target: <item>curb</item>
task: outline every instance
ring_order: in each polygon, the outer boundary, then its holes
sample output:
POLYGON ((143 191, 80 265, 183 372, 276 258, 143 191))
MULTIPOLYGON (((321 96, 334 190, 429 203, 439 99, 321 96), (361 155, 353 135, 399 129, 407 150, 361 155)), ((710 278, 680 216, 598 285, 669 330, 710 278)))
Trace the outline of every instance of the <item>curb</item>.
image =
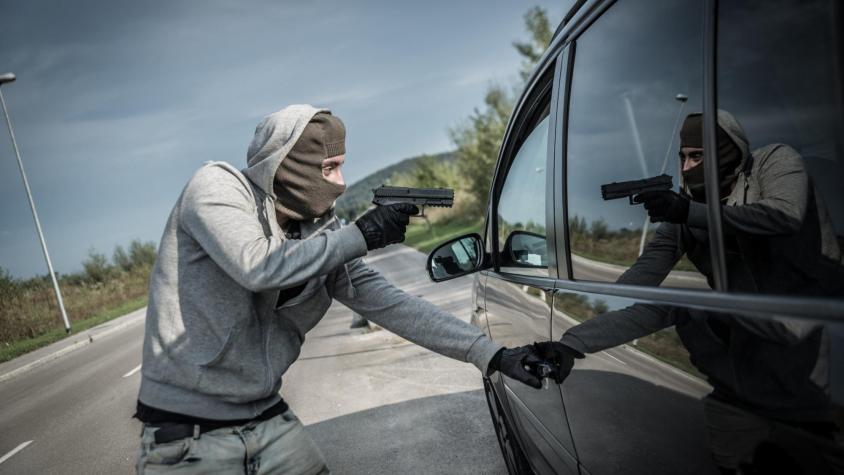
POLYGON ((97 327, 94 327, 76 336, 88 336, 54 352, 43 356, 31 362, 0 375, 0 383, 11 379, 34 369, 61 357, 76 350, 84 347, 107 336, 143 321, 145 317, 145 311, 141 312, 145 307, 131 313, 139 312, 138 316, 131 318, 112 327, 95 334, 91 333, 99 328, 112 322, 106 322, 97 327))

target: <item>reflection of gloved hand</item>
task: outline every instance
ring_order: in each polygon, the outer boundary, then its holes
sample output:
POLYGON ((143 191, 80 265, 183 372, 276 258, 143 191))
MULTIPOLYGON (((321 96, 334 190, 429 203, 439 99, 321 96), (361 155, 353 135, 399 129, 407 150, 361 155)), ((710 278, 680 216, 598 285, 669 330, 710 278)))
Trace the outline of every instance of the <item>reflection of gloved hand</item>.
POLYGON ((670 190, 660 190, 640 193, 633 198, 635 203, 643 203, 653 223, 664 221, 670 223, 683 224, 687 222, 689 211, 689 198, 670 190))
POLYGON ((507 376, 537 389, 541 388, 542 384, 538 375, 538 369, 537 365, 543 362, 531 345, 513 348, 506 348, 499 350, 489 363, 488 370, 488 374, 498 371, 507 376))
POLYGON ((378 206, 368 211, 355 222, 363 235, 367 245, 368 251, 384 247, 390 244, 403 242, 406 229, 410 215, 418 214, 419 210, 417 206, 405 203, 378 206))
POLYGON ((552 364, 552 372, 548 376, 554 379, 557 384, 561 384, 570 373, 574 363, 575 358, 579 359, 585 357, 582 353, 558 341, 546 341, 533 344, 533 346, 541 358, 552 364))

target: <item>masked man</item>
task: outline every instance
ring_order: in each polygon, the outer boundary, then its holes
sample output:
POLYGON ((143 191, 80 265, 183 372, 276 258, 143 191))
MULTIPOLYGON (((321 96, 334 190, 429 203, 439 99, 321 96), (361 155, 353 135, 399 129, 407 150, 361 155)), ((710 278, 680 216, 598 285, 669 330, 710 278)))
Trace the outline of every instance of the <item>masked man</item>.
MULTIPOLYGON (((730 473, 753 457, 753 452, 772 431, 770 420, 779 421, 831 440, 837 430, 828 397, 828 338, 822 325, 804 321, 748 318, 734 315, 677 308, 661 305, 639 304, 603 314, 569 329, 559 342, 539 343, 544 356, 557 358, 560 382, 568 374, 573 358, 614 347, 674 325, 695 366, 705 375, 715 390, 704 400, 713 458, 725 473, 730 473)), ((814 188, 797 151, 784 144, 771 144, 751 152, 745 132, 737 120, 726 111, 718 111, 717 152, 729 291, 791 295, 844 296, 842 257, 830 219, 819 193, 814 188)), ((684 255, 712 282, 704 187, 702 115, 692 114, 686 118, 680 133, 680 155, 683 183, 681 192, 665 191, 642 193, 633 200, 643 203, 652 221, 662 223, 636 262, 616 281, 621 284, 658 286, 684 255)))
POLYGON ((334 202, 345 190, 341 169, 345 158, 345 129, 341 121, 326 110, 298 104, 267 116, 257 127, 247 155, 247 168, 239 170, 224 162, 206 163, 188 182, 169 216, 151 277, 144 346, 142 379, 135 416, 144 423, 138 465, 140 473, 328 473, 323 456, 279 395, 283 374, 296 359, 307 331, 318 323, 334 299, 398 335, 441 354, 476 365, 485 375, 496 370, 538 388, 536 365, 540 360, 531 347, 504 349, 472 326, 424 301, 394 287, 360 260, 368 251, 403 241, 409 216, 418 212, 413 204, 375 207, 349 226, 341 227, 333 212, 334 202))

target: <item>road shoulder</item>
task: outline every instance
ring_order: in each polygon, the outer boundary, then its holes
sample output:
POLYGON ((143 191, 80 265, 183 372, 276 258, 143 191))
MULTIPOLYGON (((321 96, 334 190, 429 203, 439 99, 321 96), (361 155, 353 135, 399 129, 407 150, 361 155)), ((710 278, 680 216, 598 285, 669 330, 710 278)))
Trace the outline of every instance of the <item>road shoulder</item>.
POLYGON ((9 361, 0 364, 0 382, 6 381, 25 373, 95 342, 126 328, 143 322, 146 312, 146 307, 144 307, 79 333, 70 336, 59 341, 26 354, 9 361))

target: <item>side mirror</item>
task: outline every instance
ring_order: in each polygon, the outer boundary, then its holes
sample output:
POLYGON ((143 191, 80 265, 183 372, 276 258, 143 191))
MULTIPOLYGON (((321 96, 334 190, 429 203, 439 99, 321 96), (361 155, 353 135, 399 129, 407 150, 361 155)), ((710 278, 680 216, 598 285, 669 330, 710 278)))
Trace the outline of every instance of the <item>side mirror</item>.
POLYGON ((482 238, 476 232, 450 240, 434 249, 428 256, 426 267, 431 280, 435 282, 441 282, 476 272, 482 268, 484 255, 482 238))
POLYGON ((547 267, 547 248, 546 237, 543 235, 526 231, 513 231, 507 238, 502 253, 503 261, 507 266, 520 267, 547 267))

